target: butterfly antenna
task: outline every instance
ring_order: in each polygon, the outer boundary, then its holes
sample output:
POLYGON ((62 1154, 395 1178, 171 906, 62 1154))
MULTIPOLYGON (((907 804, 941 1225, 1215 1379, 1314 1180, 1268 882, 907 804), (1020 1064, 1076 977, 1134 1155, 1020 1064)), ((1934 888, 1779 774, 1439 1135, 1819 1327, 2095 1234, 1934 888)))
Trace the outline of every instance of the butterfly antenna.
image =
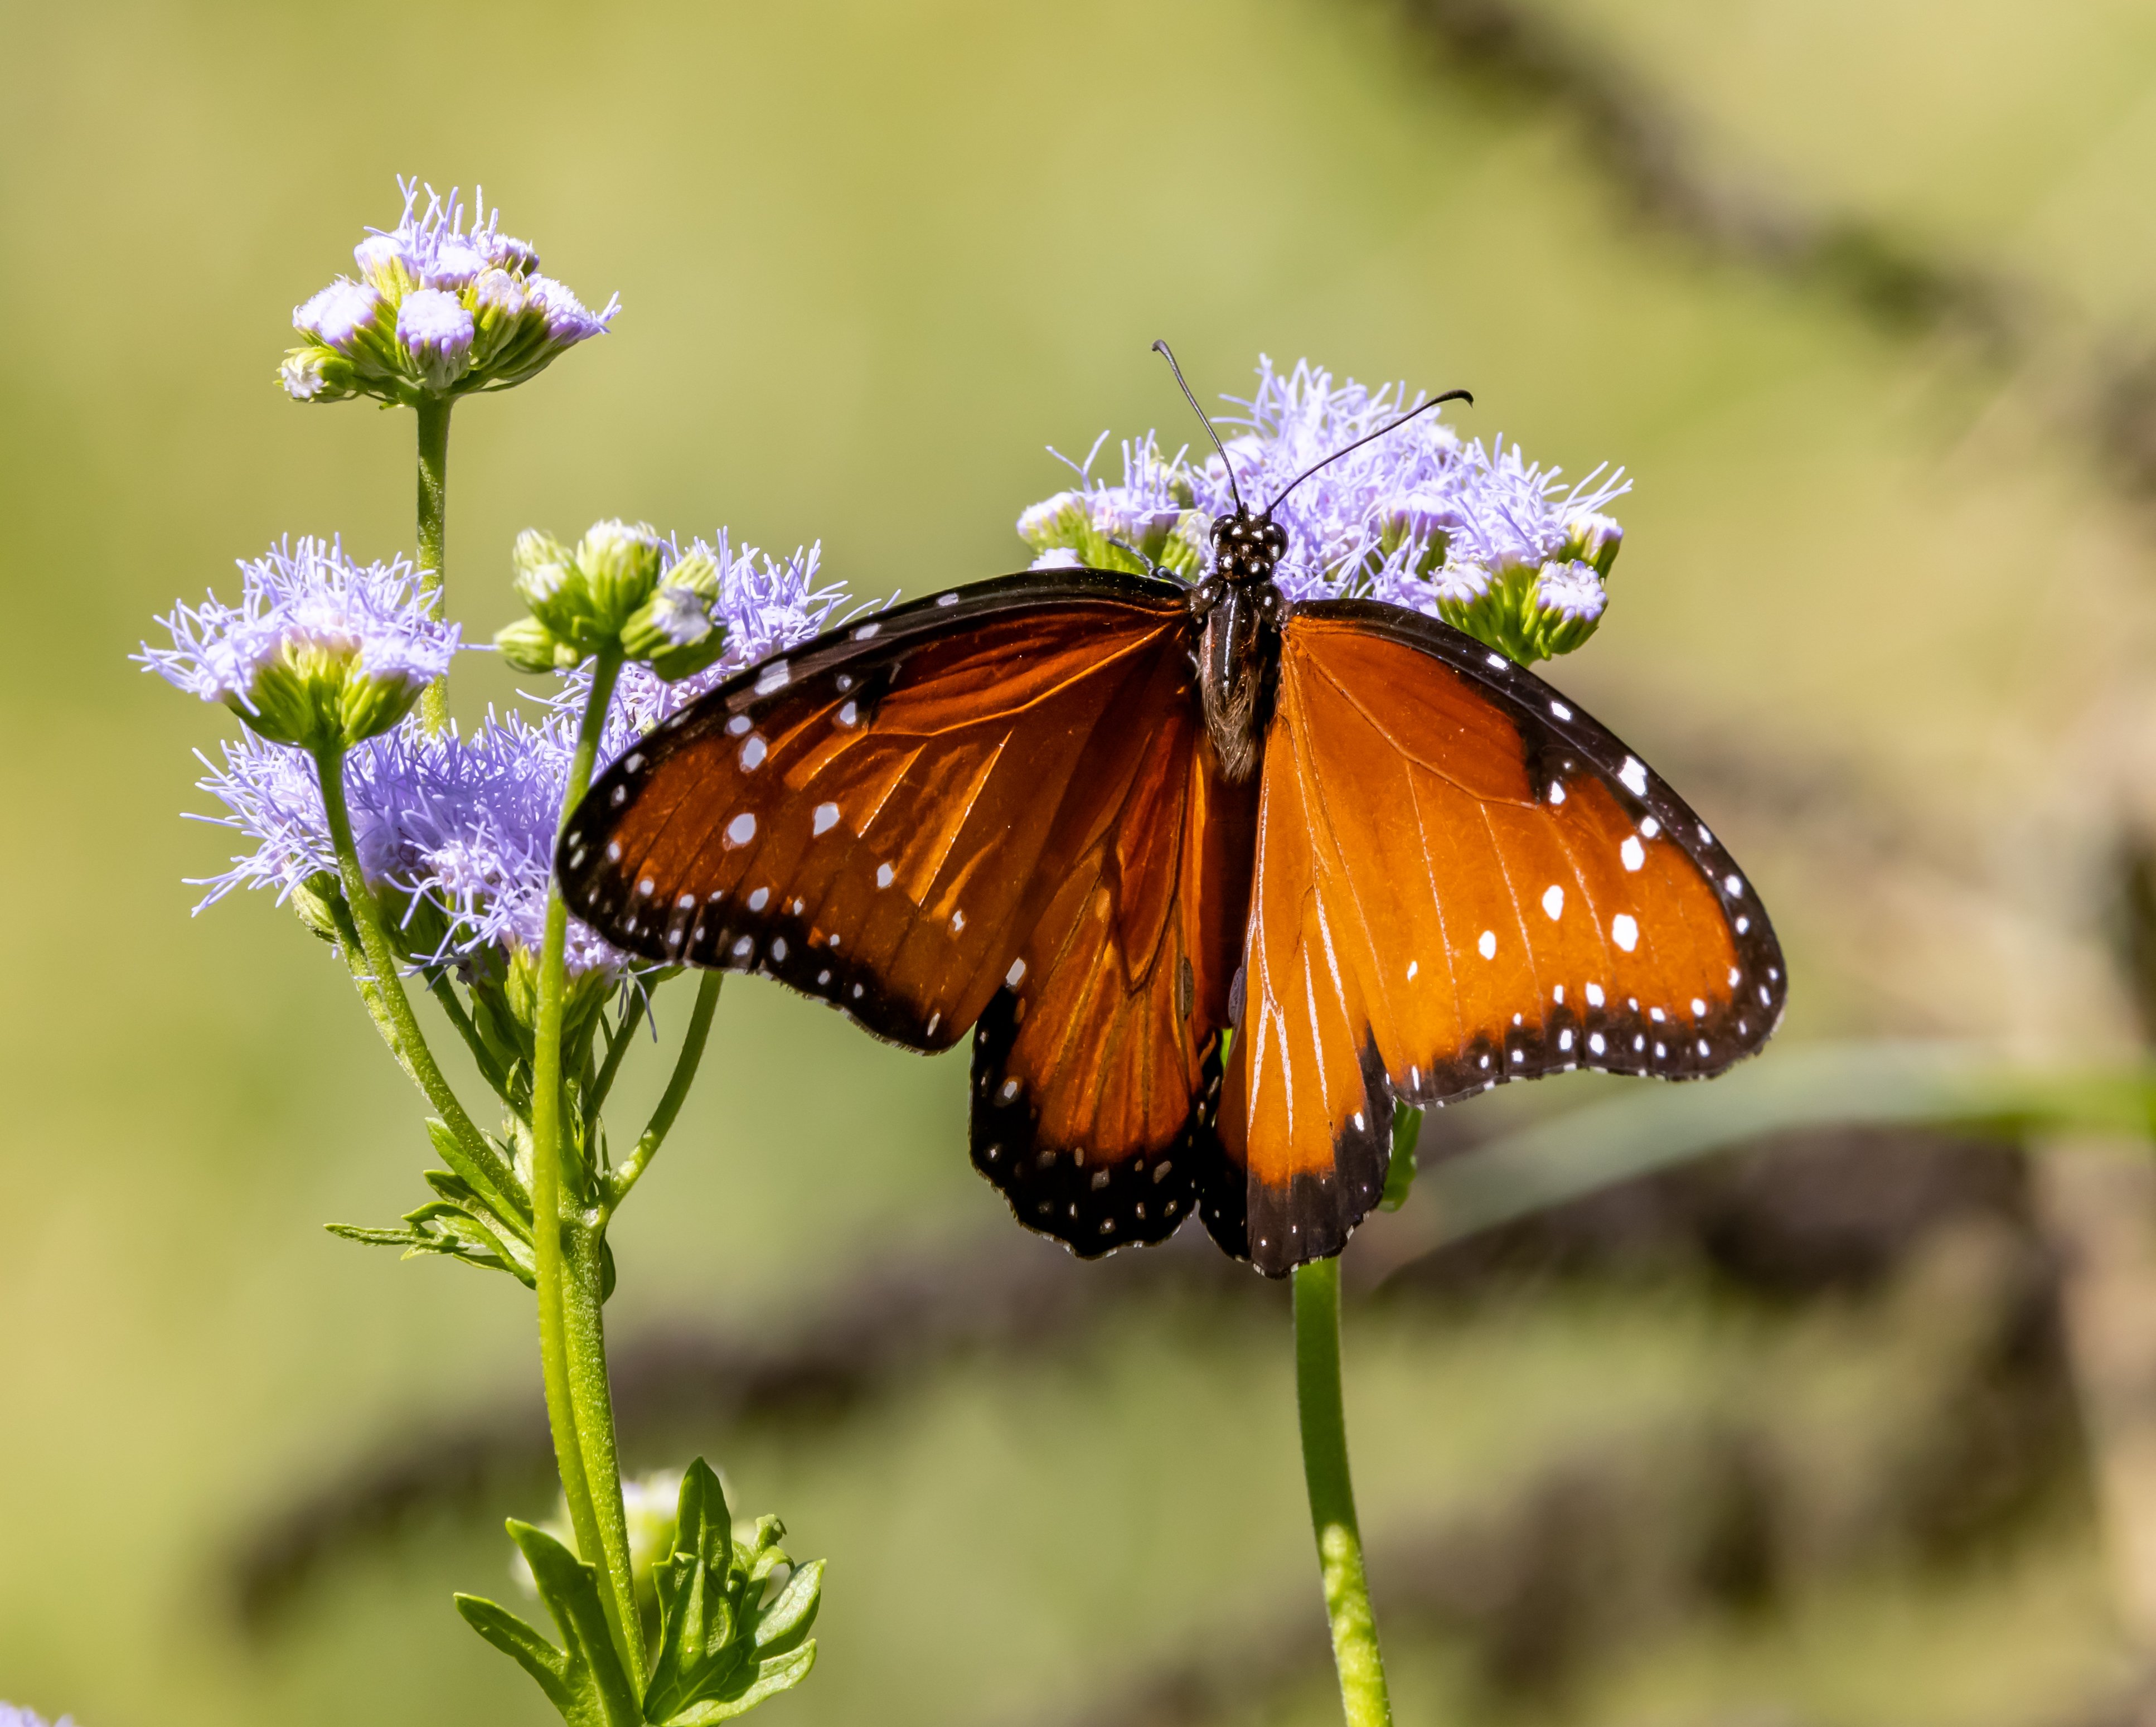
POLYGON ((1417 406, 1383 427, 1327 455, 1291 481, 1266 505, 1265 514, 1269 515, 1292 491, 1327 465, 1365 445, 1391 432, 1423 414, 1455 399, 1473 403, 1472 393, 1464 388, 1447 391, 1417 406))
POLYGON ((1241 497, 1232 463, 1227 456, 1224 447, 1212 424, 1188 385, 1172 351, 1163 338, 1152 343, 1153 349, 1167 360, 1179 387, 1210 436, 1222 458, 1239 513, 1247 513, 1241 497))

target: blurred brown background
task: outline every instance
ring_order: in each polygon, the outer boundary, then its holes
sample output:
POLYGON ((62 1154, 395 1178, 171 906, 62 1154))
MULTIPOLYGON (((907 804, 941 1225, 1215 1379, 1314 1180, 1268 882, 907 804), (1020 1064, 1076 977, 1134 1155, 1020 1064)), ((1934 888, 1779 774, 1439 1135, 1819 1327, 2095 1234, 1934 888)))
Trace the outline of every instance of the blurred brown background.
MULTIPOLYGON (((580 293, 623 296, 616 332, 516 396, 461 410, 452 452, 451 599, 477 635, 505 619, 512 535, 619 514, 786 548, 812 538, 857 592, 925 591, 1022 563, 1011 521, 1101 429, 1187 431, 1150 339, 1170 336, 1202 390, 1242 390, 1256 354, 1477 394, 1467 425, 1578 473, 1609 458, 1639 476, 1605 628, 1553 674, 1671 777, 1744 859, 1784 935, 1796 989, 1784 1041, 1951 1036, 2041 1063, 2129 1060, 2143 1036, 2123 953, 2139 825, 2156 789, 2148 675, 2156 604, 2156 13, 2124 0, 1195 0, 1190 4, 414 5, 0 5, 0 493, 9 660, 0 1031, 0 1695, 97 1727, 547 1719, 536 1690, 454 1619, 452 1587, 510 1596, 501 1517, 550 1505, 529 1300, 506 1280, 362 1252, 318 1226, 388 1221, 421 1196, 418 1113, 328 958, 259 898, 186 915, 223 836, 177 819, 220 719, 126 663, 150 618, 284 532, 340 531, 362 558, 409 547, 411 425, 359 405, 302 412, 274 388, 289 314, 394 207, 395 172, 485 190, 580 293)), ((1909 1129, 1794 1135, 1592 1198, 1410 1265, 1379 1291, 1380 1231, 1351 1250, 1348 1392, 1376 1590, 1404 1722, 2097 1727, 2139 1709, 2132 1505, 2141 1502, 2143 1166, 2112 1148, 2023 1148, 1909 1129)), ((736 984, 690 1113, 618 1233, 623 1423, 640 1467, 711 1454, 747 1510, 783 1509, 798 1551, 832 1560, 817 1674, 773 1717, 808 1723, 1321 1722, 1330 1687, 1301 1494, 1281 1292, 1178 1246, 1088 1272, 1016 1230, 963 1153, 962 1065, 904 1056, 763 984, 736 984)), ((1452 1143, 1612 1092, 1589 1081, 1502 1093, 1443 1119, 1452 1143)), ((457 691, 467 715, 513 688, 482 671, 457 691)))

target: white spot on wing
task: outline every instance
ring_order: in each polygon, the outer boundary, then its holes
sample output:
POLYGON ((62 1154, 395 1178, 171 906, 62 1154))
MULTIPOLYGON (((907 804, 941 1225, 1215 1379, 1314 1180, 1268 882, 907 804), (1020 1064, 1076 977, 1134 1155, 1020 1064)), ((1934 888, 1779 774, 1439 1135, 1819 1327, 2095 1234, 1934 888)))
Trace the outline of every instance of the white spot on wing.
POLYGON ((747 844, 753 837, 757 829, 757 819, 753 813, 745 811, 734 817, 725 830, 725 839, 729 847, 747 844))
POLYGON ((1611 936, 1620 948, 1629 953, 1634 950, 1637 944, 1639 932, 1635 919, 1630 913, 1618 913, 1612 921, 1611 936))
POLYGON ((1645 859, 1644 847, 1637 835, 1628 835, 1621 844, 1620 849, 1620 858, 1625 869, 1629 871, 1636 872, 1643 868, 1645 859))
POLYGON ((1647 789, 1647 775, 1644 765, 1635 758, 1628 755, 1624 761, 1618 775, 1620 781, 1637 796, 1645 796, 1647 789))
POLYGON ((1744 885, 1740 876, 1732 873, 1725 878, 1723 884, 1726 892, 1732 897, 1740 897, 1744 891, 1744 885))
POLYGON ((958 595, 954 592, 940 595, 936 603, 940 607, 947 607, 955 606, 958 602, 958 595))
POLYGON ((1553 701, 1550 704, 1550 712, 1558 719, 1568 721, 1573 717, 1573 712, 1566 704, 1558 701, 1553 701))
POLYGON ((820 836, 837 823, 839 813, 835 802, 825 802, 817 806, 813 815, 812 825, 814 834, 820 836))
POLYGON ((753 691, 758 696, 771 694, 787 686, 791 678, 790 666, 787 660, 781 658, 769 662, 759 673, 753 691))
POLYGON ((886 862, 879 865, 875 877, 877 885, 880 888, 888 888, 895 878, 895 873, 891 866, 886 862))
POLYGON ((1497 947, 1497 940, 1495 931, 1486 929, 1478 938, 1477 950, 1486 960, 1494 959, 1497 947))
POLYGON ((750 728, 752 722, 747 714, 736 714, 727 722, 726 729, 729 734, 738 737, 747 732, 750 728))
POLYGON ((1554 922, 1562 917, 1565 897, 1562 885, 1553 883, 1547 889, 1540 902, 1547 916, 1554 922))
POLYGON ((754 771, 764 760, 767 752, 766 743, 759 734, 751 734, 743 743, 739 753, 740 764, 745 771, 754 771))
POLYGON ((1588 1041, 1589 1046, 1592 1053, 1599 1056, 1604 1053, 1606 1048, 1605 1040, 1599 1031, 1590 1035, 1588 1041))
POLYGON ((1553 780, 1548 789, 1548 800, 1553 806, 1563 804, 1567 795, 1564 786, 1561 781, 1553 780))
POLYGON ((1022 958, 1014 960, 1006 974, 1006 984, 1014 989, 1023 979, 1027 971, 1026 961, 1022 958))
POLYGON ((1419 969, 1419 961, 1411 960, 1407 968, 1406 977, 1409 981, 1412 981, 1417 974, 1419 969))
POLYGON ((761 912, 770 899, 768 887, 760 887, 748 897, 747 906, 752 912, 761 912))
POLYGON ((1592 1006, 1599 1008, 1604 1005, 1605 996, 1602 987, 1597 983, 1589 982, 1585 987, 1585 993, 1588 1002, 1592 1006))
POLYGON ((864 641, 872 639, 880 632, 880 623, 872 621, 858 627, 853 633, 853 639, 857 641, 864 641))
POLYGON ((837 717, 839 724, 849 727, 855 726, 858 722, 858 707, 855 702, 849 700, 841 707, 837 717))

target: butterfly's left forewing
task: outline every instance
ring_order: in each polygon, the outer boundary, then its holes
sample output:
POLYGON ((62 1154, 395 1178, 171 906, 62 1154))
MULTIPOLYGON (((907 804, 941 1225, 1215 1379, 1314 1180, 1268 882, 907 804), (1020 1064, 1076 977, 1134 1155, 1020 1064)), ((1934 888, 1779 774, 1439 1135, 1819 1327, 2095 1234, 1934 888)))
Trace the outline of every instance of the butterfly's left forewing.
POLYGON ((1747 881, 1694 814, 1613 736, 1532 675, 1443 624, 1372 602, 1332 601, 1298 607, 1286 624, 1264 769, 1244 1012, 1224 1091, 1219 1132, 1229 1154, 1247 1171, 1249 1252, 1260 1268, 1275 1272, 1337 1250, 1383 1189, 1393 1099, 1434 1105, 1507 1081, 1584 1067, 1676 1078, 1709 1077, 1759 1047, 1779 1019, 1785 988, 1779 947, 1747 881))
POLYGON ((870 619, 755 667, 709 694, 623 754, 597 782, 565 831, 557 861, 569 909, 617 944, 655 960, 765 974, 839 1007, 877 1034, 920 1051, 949 1047, 973 1024, 1003 981, 1043 892, 1067 870, 1072 808, 1098 802, 1101 741, 1118 736, 1160 662, 1188 655, 1180 590, 1136 578, 1009 578, 870 619))

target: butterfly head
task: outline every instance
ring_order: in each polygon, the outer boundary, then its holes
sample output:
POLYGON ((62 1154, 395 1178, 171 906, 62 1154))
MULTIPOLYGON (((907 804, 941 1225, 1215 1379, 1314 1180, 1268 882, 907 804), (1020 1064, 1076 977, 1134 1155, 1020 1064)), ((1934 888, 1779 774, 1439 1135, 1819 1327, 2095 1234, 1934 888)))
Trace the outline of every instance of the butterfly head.
POLYGON ((1216 522, 1212 530, 1215 578, 1230 583, 1269 582, 1288 543, 1286 530, 1266 512, 1254 513, 1240 506, 1233 514, 1216 522))

